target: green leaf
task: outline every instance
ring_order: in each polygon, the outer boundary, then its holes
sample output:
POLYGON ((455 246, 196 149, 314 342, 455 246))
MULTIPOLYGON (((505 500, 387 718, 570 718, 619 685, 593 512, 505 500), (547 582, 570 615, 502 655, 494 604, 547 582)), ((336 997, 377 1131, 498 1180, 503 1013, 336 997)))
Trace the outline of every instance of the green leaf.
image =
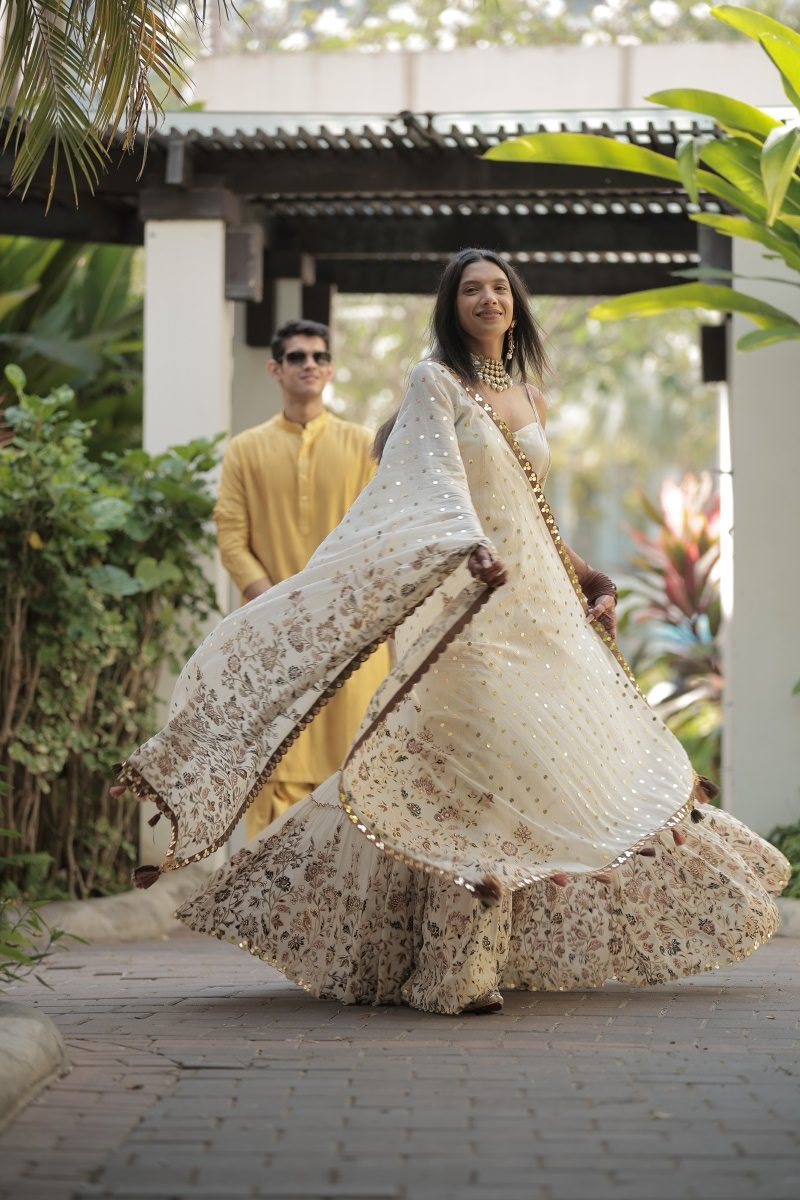
POLYGON ((724 286, 696 283, 649 290, 621 296, 604 301, 592 308, 590 315, 601 320, 613 320, 622 318, 653 316, 673 309, 688 308, 715 311, 737 312, 746 315, 761 327, 780 326, 800 326, 791 316, 759 300, 724 286))
POLYGON ((759 41, 763 34, 768 34, 778 37, 790 44, 796 45, 800 50, 800 35, 784 24, 753 9, 731 5, 723 5, 712 8, 712 16, 754 40, 759 41))
POLYGON ((800 247, 780 237, 778 232, 769 231, 762 223, 751 221, 744 217, 707 213, 690 213, 692 221, 715 229, 719 233, 732 238, 739 238, 756 242, 779 255, 795 270, 800 271, 800 247))
POLYGON ((31 296, 38 290, 38 285, 34 284, 30 286, 11 291, 0 293, 0 320, 4 319, 7 315, 31 296))
MULTIPOLYGON (((561 163, 618 170, 681 181, 680 171, 674 159, 643 147, 617 142, 613 138, 590 134, 548 133, 527 135, 507 140, 485 152, 483 158, 496 161, 561 163)), ((696 181, 699 188, 721 199, 756 219, 762 219, 765 211, 764 202, 751 200, 750 191, 751 177, 747 178, 748 189, 744 191, 713 172, 697 170, 696 181)), ((757 163, 752 172, 762 192, 757 163)), ((717 147, 724 144, 716 140, 717 147)))
POLYGON ((800 128, 781 126, 770 133, 764 145, 761 155, 761 173, 767 200, 767 224, 772 226, 780 213, 787 190, 795 174, 800 158, 800 128))
POLYGON ((533 161, 602 167, 680 181, 680 173, 673 159, 643 147, 619 142, 612 138, 593 134, 543 133, 511 138, 488 150, 482 157, 493 161, 529 162, 533 161))
POLYGON ((124 526, 131 511, 131 504, 119 497, 100 497, 88 506, 88 511, 91 516, 96 527, 102 530, 111 530, 120 528, 124 526))
MULTIPOLYGON (((716 139, 703 146, 700 153, 700 158, 726 179, 752 204, 756 205, 756 215, 760 220, 766 212, 766 200, 760 172, 760 159, 758 150, 750 143, 740 138, 729 137, 723 140, 716 139)), ((754 215, 752 210, 746 215, 754 215)))
POLYGON ((750 281, 774 283, 784 286, 800 288, 800 280, 793 280, 776 276, 753 275, 724 269, 719 267, 703 266, 672 271, 670 273, 671 277, 715 283, 723 280, 732 280, 736 279, 750 281))
POLYGON ((141 582, 120 568, 108 564, 89 568, 87 574, 90 581, 97 590, 105 594, 113 596, 124 596, 136 594, 143 590, 141 582))
POLYGON ((711 117, 724 129, 747 135, 753 134, 763 141, 775 127, 781 127, 781 122, 761 110, 727 95, 701 89, 677 88, 660 91, 645 98, 651 102, 711 117))
POLYGON ((181 572, 174 564, 166 560, 158 562, 152 557, 146 556, 139 560, 135 569, 135 578, 140 581, 142 591, 152 591, 168 582, 178 582, 181 577, 181 572))
POLYGON ((777 325, 764 329, 754 330, 743 336, 737 343, 737 349, 744 351, 749 351, 766 347, 783 341, 800 339, 800 325, 777 325))
POLYGON ((800 695, 800 680, 795 684, 792 690, 792 695, 800 695))
POLYGON ((770 35, 765 35, 759 40, 762 46, 780 72, 785 93, 793 105, 800 111, 800 44, 790 44, 781 38, 770 35))
POLYGON ((18 396, 24 391, 26 384, 26 379, 25 374, 21 368, 15 364, 12 363, 7 365, 4 372, 6 377, 16 392, 18 396))
POLYGON ((699 190, 697 184, 697 171, 702 147, 706 145, 712 138, 704 136, 705 137, 691 137, 681 140, 677 146, 675 158, 683 185, 692 202, 698 205, 699 201, 699 190))

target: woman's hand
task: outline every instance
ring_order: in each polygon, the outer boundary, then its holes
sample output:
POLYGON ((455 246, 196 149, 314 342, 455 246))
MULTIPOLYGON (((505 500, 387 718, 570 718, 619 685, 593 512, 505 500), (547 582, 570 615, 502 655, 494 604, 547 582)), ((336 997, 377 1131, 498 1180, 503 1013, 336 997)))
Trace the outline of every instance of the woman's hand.
POLYGON ((468 562, 468 568, 473 576, 491 587, 501 586, 507 582, 508 572, 506 565, 499 559, 495 559, 486 547, 480 546, 471 553, 468 562))
POLYGON ((599 622, 615 641, 617 634, 616 603, 616 597, 611 594, 604 594, 597 597, 590 606, 586 618, 591 622, 599 622))

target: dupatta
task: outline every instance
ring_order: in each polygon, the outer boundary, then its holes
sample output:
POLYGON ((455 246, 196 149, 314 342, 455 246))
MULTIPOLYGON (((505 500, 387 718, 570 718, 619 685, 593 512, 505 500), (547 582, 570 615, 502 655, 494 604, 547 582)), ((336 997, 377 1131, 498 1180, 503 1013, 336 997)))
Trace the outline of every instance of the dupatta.
MULTIPOLYGON (((160 867, 142 866, 133 873, 136 886, 149 887, 161 873, 197 862, 221 847, 290 745, 348 676, 417 608, 446 581, 451 580, 445 615, 425 642, 423 660, 457 633, 489 596, 492 590, 460 568, 478 545, 490 546, 473 507, 455 428, 465 395, 449 372, 437 364, 423 361, 413 369, 406 395, 377 472, 336 529, 322 543, 303 570, 223 619, 187 662, 176 683, 166 725, 122 763, 117 780, 142 800, 152 800, 171 826, 170 846, 160 867)), ((381 687, 381 705, 390 706, 409 681, 408 664, 400 662, 381 687)))

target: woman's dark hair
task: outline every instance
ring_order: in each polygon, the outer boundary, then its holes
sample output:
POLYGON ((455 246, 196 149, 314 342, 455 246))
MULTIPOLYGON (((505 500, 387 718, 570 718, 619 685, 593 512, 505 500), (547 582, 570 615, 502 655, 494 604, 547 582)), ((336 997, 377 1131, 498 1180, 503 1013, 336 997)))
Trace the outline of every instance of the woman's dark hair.
MULTIPOLYGON (((511 362, 507 365, 509 372, 525 383, 531 374, 539 384, 547 369, 547 358, 538 326, 530 310, 527 288, 519 274, 496 252, 485 249, 468 248, 459 252, 447 263, 440 280, 431 321, 431 358, 450 368, 467 384, 478 385, 478 377, 457 316, 457 298, 462 275, 466 267, 476 262, 487 261, 499 266, 508 280, 513 300, 514 330, 514 350, 511 362)), ((397 417, 396 412, 377 430, 372 451, 373 457, 379 460, 397 417)), ((506 335, 504 342, 504 356, 508 344, 506 335)))

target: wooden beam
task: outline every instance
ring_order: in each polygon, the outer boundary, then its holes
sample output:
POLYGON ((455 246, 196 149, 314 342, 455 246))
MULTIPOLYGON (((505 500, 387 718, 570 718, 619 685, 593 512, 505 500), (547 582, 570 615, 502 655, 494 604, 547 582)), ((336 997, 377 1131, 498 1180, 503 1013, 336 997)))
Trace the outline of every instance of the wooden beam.
MULTIPOLYGON (((512 193, 544 191, 583 191, 594 193, 610 190, 642 192, 642 176, 625 172, 538 163, 507 163, 490 161, 456 151, 424 156, 408 151, 386 151, 373 154, 317 153, 276 154, 265 151, 238 152, 214 151, 198 146, 195 150, 197 169, 207 174, 224 174, 227 187, 235 193, 267 197, 280 194, 317 195, 323 193, 359 195, 380 193, 411 194, 426 192, 442 195, 458 193, 512 193)), ((674 195, 681 190, 674 184, 653 180, 654 189, 674 195)))
POLYGON ((143 228, 135 210, 117 203, 111 204, 90 196, 83 197, 79 209, 71 202, 66 205, 55 199, 48 213, 44 205, 28 198, 22 201, 16 196, 0 196, 0 234, 12 236, 25 236, 91 243, 107 243, 125 245, 140 245, 143 241, 143 228))
MULTIPOLYGON (((675 268, 672 264, 648 263, 550 263, 515 263, 532 295, 596 296, 621 294, 630 291, 666 286, 676 282, 671 273, 675 268)), ((354 260, 317 258, 317 281, 333 283, 341 293, 430 294, 435 292, 446 260, 354 260)))
POLYGON ((283 251, 303 251, 315 255, 360 254, 371 255, 450 254, 466 246, 485 246, 509 252, 563 251, 696 253, 698 226, 682 213, 538 215, 529 211, 521 215, 512 210, 507 213, 483 213, 400 216, 327 215, 313 216, 277 215, 268 219, 268 241, 283 251))
POLYGON ((303 286, 302 293, 302 315, 304 319, 311 320, 330 327, 333 301, 336 293, 335 285, 324 283, 316 283, 309 286, 303 286))

